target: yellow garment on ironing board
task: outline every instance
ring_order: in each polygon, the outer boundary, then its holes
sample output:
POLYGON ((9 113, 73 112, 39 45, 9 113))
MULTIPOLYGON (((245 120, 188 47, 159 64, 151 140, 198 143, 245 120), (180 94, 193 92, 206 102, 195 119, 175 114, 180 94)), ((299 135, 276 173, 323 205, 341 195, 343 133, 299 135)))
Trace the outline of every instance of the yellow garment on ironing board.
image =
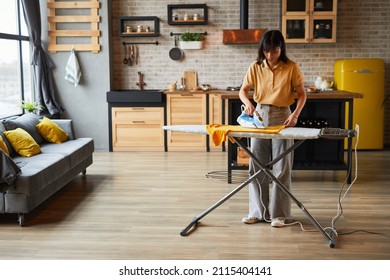
MULTIPOLYGON (((271 126, 263 128, 246 128, 239 125, 230 125, 212 124, 208 124, 210 125, 206 125, 206 129, 209 135, 212 139, 215 145, 218 146, 222 144, 226 139, 227 134, 230 132, 250 132, 257 133, 276 134, 280 132, 281 130, 285 128, 285 125, 275 126, 271 126)), ((230 141, 234 142, 230 137, 229 138, 230 141)))

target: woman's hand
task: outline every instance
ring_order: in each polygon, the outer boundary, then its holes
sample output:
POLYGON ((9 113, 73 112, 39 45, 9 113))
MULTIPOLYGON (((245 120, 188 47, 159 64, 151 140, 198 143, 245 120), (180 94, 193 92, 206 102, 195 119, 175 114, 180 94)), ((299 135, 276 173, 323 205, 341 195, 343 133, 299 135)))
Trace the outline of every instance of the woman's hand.
POLYGON ((297 124, 298 118, 296 115, 292 114, 291 114, 284 123, 285 126, 286 124, 286 127, 293 127, 297 124))
POLYGON ((295 109, 292 113, 287 119, 284 123, 287 127, 292 127, 296 125, 298 121, 298 117, 300 114, 306 102, 307 96, 306 92, 303 85, 304 84, 297 86, 295 90, 296 90, 297 96, 297 104, 295 109))
POLYGON ((245 107, 244 111, 247 115, 252 116, 255 110, 255 108, 252 103, 248 97, 248 93, 250 89, 251 88, 247 85, 243 84, 240 89, 239 93, 239 97, 242 102, 245 106, 245 107))
POLYGON ((255 110, 255 109, 254 105, 250 102, 247 104, 245 104, 245 108, 244 111, 247 115, 252 116, 253 116, 253 114, 255 110))

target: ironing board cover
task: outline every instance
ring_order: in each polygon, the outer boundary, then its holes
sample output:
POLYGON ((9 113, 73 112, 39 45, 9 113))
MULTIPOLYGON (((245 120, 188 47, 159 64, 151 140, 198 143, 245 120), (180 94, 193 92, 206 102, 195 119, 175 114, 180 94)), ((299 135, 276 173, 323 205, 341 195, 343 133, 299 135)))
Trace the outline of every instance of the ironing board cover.
MULTIPOLYGON (((268 133, 257 132, 256 129, 247 129, 241 127, 241 130, 231 131, 226 135, 239 138, 250 138, 273 139, 294 139, 298 140, 307 139, 318 139, 319 137, 320 129, 313 128, 291 127, 283 128, 277 133, 272 134, 268 133)), ((173 125, 169 126, 163 126, 163 130, 171 131, 191 133, 202 134, 208 135, 206 125, 173 125)))

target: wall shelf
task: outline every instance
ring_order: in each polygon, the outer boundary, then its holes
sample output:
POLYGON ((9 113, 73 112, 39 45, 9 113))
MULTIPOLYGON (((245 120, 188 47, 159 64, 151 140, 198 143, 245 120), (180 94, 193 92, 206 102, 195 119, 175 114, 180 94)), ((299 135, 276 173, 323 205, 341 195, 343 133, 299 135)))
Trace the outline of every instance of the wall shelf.
POLYGON ((208 25, 208 9, 206 4, 170 4, 167 6, 168 20, 168 25, 208 25), (194 14, 198 14, 198 19, 194 19, 194 14))
POLYGON ((120 37, 155 37, 160 36, 159 18, 154 16, 135 16, 131 17, 127 16, 119 17, 119 33, 120 37), (139 26, 141 30, 137 30, 139 26), (149 31, 147 30, 149 27, 149 31))
POLYGON ((49 52, 55 53, 59 51, 69 51, 74 48, 77 51, 90 51, 97 54, 100 50, 99 37, 101 33, 99 29, 100 16, 98 14, 100 4, 98 0, 68 2, 52 0, 47 0, 48 14, 48 18, 49 28, 48 32, 50 40, 48 47, 49 52), (83 37, 90 38, 91 42, 88 44, 83 44, 71 42, 67 43, 61 43, 57 42, 57 39, 62 38, 81 38, 83 37), (61 25, 65 26, 70 23, 90 24, 90 29, 80 30, 62 28, 61 25), (69 10, 72 15, 57 15, 56 10, 69 10), (78 10, 90 9, 90 15, 78 15, 78 10))

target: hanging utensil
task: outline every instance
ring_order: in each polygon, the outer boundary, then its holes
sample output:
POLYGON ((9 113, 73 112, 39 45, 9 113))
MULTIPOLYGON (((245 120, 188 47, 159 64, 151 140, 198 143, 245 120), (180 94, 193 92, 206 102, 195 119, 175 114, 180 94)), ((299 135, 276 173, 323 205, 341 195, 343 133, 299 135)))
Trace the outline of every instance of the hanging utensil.
POLYGON ((128 48, 126 44, 124 44, 125 54, 125 56, 123 62, 126 66, 128 63, 128 48))
POLYGON ((170 50, 169 55, 172 60, 180 60, 182 59, 184 55, 183 51, 179 48, 177 46, 177 36, 175 36, 175 47, 170 50))
POLYGON ((139 52, 138 48, 139 47, 135 45, 134 47, 134 51, 135 55, 134 53, 135 59, 135 65, 138 65, 138 61, 139 55, 138 50, 139 52))
POLYGON ((129 55, 128 59, 129 61, 128 66, 132 66, 133 62, 132 61, 132 45, 129 45, 129 55))
POLYGON ((136 50, 136 45, 133 45, 133 65, 137 65, 136 57, 136 53, 137 49, 136 50))
POLYGON ((131 45, 130 48, 130 66, 134 66, 135 61, 134 50, 134 45, 131 45))
POLYGON ((133 45, 133 65, 137 65, 137 46, 135 45, 133 45))

